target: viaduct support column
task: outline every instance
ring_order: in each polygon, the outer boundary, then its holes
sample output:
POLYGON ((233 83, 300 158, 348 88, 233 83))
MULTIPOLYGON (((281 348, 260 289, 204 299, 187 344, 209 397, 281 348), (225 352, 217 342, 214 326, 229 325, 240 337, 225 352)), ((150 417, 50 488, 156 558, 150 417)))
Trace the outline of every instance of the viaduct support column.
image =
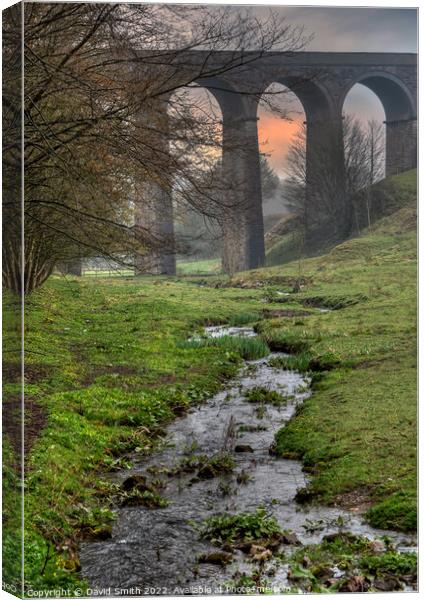
POLYGON ((139 239, 144 246, 144 250, 135 256, 134 262, 136 275, 149 274, 159 274, 176 275, 176 267, 171 178, 168 166, 169 146, 168 135, 169 119, 167 113, 167 100, 160 100, 148 114, 144 114, 140 119, 139 125, 142 129, 144 124, 148 125, 149 148, 150 156, 146 157, 146 163, 151 165, 149 170, 141 175, 136 187, 134 217, 135 228, 139 239))
POLYGON ((417 122, 415 117, 410 119, 386 121, 386 176, 394 175, 417 167, 417 122))
POLYGON ((236 102, 233 95, 233 103, 220 102, 223 115, 223 139, 222 170, 224 190, 222 205, 222 219, 223 241, 222 264, 224 272, 231 273, 264 266, 265 255, 260 165, 256 114, 257 102, 250 98, 243 106, 239 98, 236 102))
POLYGON ((307 119, 306 164, 305 223, 306 236, 310 235, 314 227, 328 226, 331 235, 344 236, 350 232, 352 216, 350 203, 347 195, 343 135, 343 122, 341 114, 331 111, 331 113, 317 117, 312 116, 307 119))

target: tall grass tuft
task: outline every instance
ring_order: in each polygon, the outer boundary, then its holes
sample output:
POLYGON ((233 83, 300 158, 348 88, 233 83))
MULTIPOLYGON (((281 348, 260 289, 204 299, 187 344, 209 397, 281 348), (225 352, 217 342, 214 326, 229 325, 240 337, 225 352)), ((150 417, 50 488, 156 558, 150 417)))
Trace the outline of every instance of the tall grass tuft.
POLYGON ((260 315, 256 313, 238 313, 240 314, 235 314, 230 317, 229 321, 229 325, 237 327, 237 326, 241 326, 253 323, 260 319, 260 315))
POLYGON ((271 366, 276 368, 280 368, 292 371, 303 372, 308 372, 310 368, 311 354, 304 351, 294 355, 281 356, 272 358, 269 362, 271 366))
POLYGON ((255 337, 229 336, 223 336, 216 338, 205 338, 197 340, 188 340, 179 344, 179 347, 188 348, 220 347, 226 351, 236 353, 246 360, 253 360, 261 358, 268 355, 270 351, 266 343, 261 338, 255 337))

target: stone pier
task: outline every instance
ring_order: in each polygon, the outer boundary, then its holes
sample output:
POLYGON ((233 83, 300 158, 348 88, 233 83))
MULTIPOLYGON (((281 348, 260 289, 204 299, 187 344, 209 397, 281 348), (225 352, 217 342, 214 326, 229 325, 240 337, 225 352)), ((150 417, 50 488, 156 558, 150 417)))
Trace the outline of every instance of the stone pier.
POLYGON ((167 158, 169 154, 169 120, 167 112, 167 98, 163 98, 157 102, 154 110, 144 112, 140 117, 140 126, 147 124, 149 131, 149 146, 143 151, 148 154, 144 159, 153 166, 150 170, 140 174, 140 179, 136 185, 134 216, 134 227, 139 238, 144 241, 145 249, 136 254, 134 261, 135 275, 152 274, 176 275, 176 267, 173 208, 172 199, 172 184, 167 165, 167 158))

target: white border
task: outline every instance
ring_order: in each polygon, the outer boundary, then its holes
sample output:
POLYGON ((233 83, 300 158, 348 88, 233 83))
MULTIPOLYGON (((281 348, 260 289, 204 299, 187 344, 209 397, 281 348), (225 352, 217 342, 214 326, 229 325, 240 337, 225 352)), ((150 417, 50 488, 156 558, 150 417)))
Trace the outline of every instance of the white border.
MULTIPOLYGON (((248 0, 241 1, 237 0, 230 2, 219 0, 212 1, 206 0, 202 2, 191 0, 174 0, 170 2, 163 0, 157 0, 153 2, 148 2, 141 0, 126 0, 127 3, 168 4, 187 4, 236 5, 288 7, 332 8, 355 8, 419 9, 419 2, 399 6, 402 0, 393 1, 371 0, 365 2, 360 0, 345 2, 328 0, 324 3, 314 3, 302 0, 293 1, 269 0, 252 2, 248 0)), ((422 285, 424 268, 421 258, 422 253, 420 247, 419 256, 419 293, 422 285)), ((421 62, 419 59, 419 115, 421 104, 421 88, 422 76, 421 62)), ((423 481, 422 477, 423 473, 421 447, 419 453, 419 482, 423 481)), ((17 3, 9 0, 0 0, 0 6, 2 10, 17 3)), ((371 598, 388 599, 387 593, 374 593, 371 598)), ((0 598, 6 598, 10 599, 16 597, 0 589, 0 598)), ((360 594, 338 594, 337 597, 344 598, 358 597, 360 594)), ((419 574, 421 579, 424 571, 423 561, 419 561, 419 574)), ((424 330, 424 326, 419 321, 419 340, 424 330)), ((390 593, 390 599, 401 597, 401 593, 390 593)), ((419 367, 424 367, 424 359, 419 354, 419 367)), ((420 29, 418 25, 418 56, 420 49, 420 29)), ((421 167, 421 157, 419 153, 418 170, 419 175, 421 167)), ((263 600, 263 596, 248 596, 253 599, 263 600)), ((420 495, 419 509, 421 509, 424 504, 420 495)), ((419 541, 421 546, 423 535, 420 529, 419 541)), ((221 600, 223 596, 208 596, 207 598, 216 598, 221 600)), ((232 599, 237 600, 241 596, 225 596, 232 599)), ((418 592, 413 592, 410 597, 418 597, 418 592)), ((419 142, 421 142, 421 132, 419 127, 419 142)), ((70 0, 74 2, 82 2, 85 0, 70 0)), ((421 425, 421 415, 419 415, 419 425, 421 425)), ((68 0, 55 0, 60 3, 68 0)), ((110 3, 110 0, 103 0, 104 3, 110 3)), ((417 199, 419 204, 420 192, 417 199)), ((164 600, 168 597, 160 596, 164 600)), ((0 325, 1 323, 1 311, 0 313, 0 325)))

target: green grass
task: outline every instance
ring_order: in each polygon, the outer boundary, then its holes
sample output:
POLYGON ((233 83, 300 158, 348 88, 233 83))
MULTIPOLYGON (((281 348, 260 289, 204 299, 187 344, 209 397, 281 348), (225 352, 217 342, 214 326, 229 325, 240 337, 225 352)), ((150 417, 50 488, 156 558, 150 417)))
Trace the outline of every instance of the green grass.
MULTIPOLYGON (((410 174, 405 174, 410 203, 391 216, 383 219, 364 235, 341 244, 326 255, 285 266, 283 272, 287 275, 298 273, 311 279, 300 293, 290 295, 288 302, 291 309, 307 303, 309 298, 318 298, 329 306, 334 301, 338 310, 320 314, 314 313, 303 319, 278 318, 262 321, 258 329, 271 348, 296 353, 277 362, 287 367, 313 372, 313 395, 307 399, 292 421, 277 436, 277 450, 282 455, 297 456, 303 460, 306 469, 313 474, 310 489, 311 495, 325 502, 353 502, 348 494, 358 489, 363 500, 374 504, 367 514, 371 523, 380 527, 414 530, 416 526, 416 267, 416 215, 415 196, 410 193, 410 174)), ((282 270, 276 267, 251 274, 242 274, 237 277, 253 287, 259 277, 271 280, 282 270)))
POLYGON ((399 553, 395 551, 388 541, 381 540, 377 541, 379 545, 378 554, 375 550, 375 542, 362 537, 342 532, 324 539, 320 544, 310 545, 302 548, 293 553, 289 558, 291 591, 295 594, 298 589, 304 592, 327 593, 350 590, 343 587, 346 582, 354 580, 354 576, 360 576, 360 580, 365 587, 364 591, 380 591, 378 580, 394 581, 395 585, 393 589, 402 589, 403 583, 410 583, 417 580, 417 555, 413 553, 399 553), (345 574, 338 579, 332 579, 329 575, 335 566, 345 574))
POLYGON ((180 275, 205 274, 215 274, 221 271, 221 259, 208 259, 206 260, 201 260, 187 261, 179 260, 177 263, 177 274, 180 275))
POLYGON ((360 562, 360 566, 371 574, 374 575, 382 575, 388 573, 396 575, 417 574, 417 555, 413 553, 400 554, 392 552, 388 552, 382 555, 368 556, 364 557, 360 562))
POLYGON ((271 366, 288 370, 290 371, 307 372, 310 370, 310 366, 311 356, 308 352, 298 352, 300 353, 284 356, 271 358, 269 362, 271 366))
MULTIPOLYGON (((297 353, 282 360, 287 367, 313 372, 313 394, 277 438, 278 453, 299 456, 311 475, 310 491, 320 502, 349 502, 351 492, 359 492, 362 499, 372 505, 367 516, 375 526, 413 530, 416 518, 416 255, 415 208, 410 174, 394 178, 404 207, 374 226, 370 232, 333 248, 327 255, 237 275, 223 287, 213 287, 223 279, 209 276, 210 286, 196 284, 195 279, 156 277, 132 278, 51 278, 45 286, 27 299, 26 318, 27 401, 44 415, 45 427, 33 440, 28 459, 25 501, 26 586, 38 589, 79 586, 77 546, 80 536, 109 528, 114 515, 109 511, 106 472, 131 467, 129 453, 148 454, 160 438, 164 424, 217 391, 223 382, 234 376, 242 358, 256 358, 269 352, 265 343, 297 353), (311 316, 267 319, 258 328, 263 338, 231 338, 197 342, 186 342, 202 323, 256 322, 264 306, 263 298, 277 299, 276 291, 301 281, 300 291, 289 295, 283 308, 301 310, 308 298, 335 299, 345 307, 324 314, 311 307, 311 316)), ((12 441, 4 435, 4 578, 7 583, 19 582, 19 551, 16 541, 20 525, 19 484, 12 441)), ((11 297, 5 294, 3 332, 10 348, 18 341, 19 321, 11 297)), ((19 395, 20 383, 12 377, 3 384, 5 406, 19 395)), ((5 367, 19 366, 13 353, 5 355, 5 367)), ((282 304, 270 302, 266 307, 280 309, 282 304)))
MULTIPOLYGON (((285 264, 298 260, 300 256, 307 257, 314 257, 330 251, 338 242, 330 237, 326 242, 323 237, 327 238, 329 232, 324 233, 324 236, 317 234, 312 236, 308 243, 304 245, 300 232, 294 229, 293 224, 289 227, 283 226, 287 218, 285 215, 280 226, 282 233, 274 235, 268 246, 266 256, 266 265, 271 266, 285 264)), ((413 170, 385 179, 375 184, 372 188, 370 205, 372 228, 384 217, 410 205, 411 199, 416 193, 416 170, 413 170)), ((366 210, 363 211, 360 227, 367 227, 366 210)), ((355 227, 354 236, 359 233, 355 227)), ((357 206, 361 206, 360 199, 357 206)), ((277 231, 279 226, 277 223, 277 231)))
POLYGON ((271 390, 263 387, 255 386, 247 391, 245 395, 248 402, 255 403, 270 404, 275 406, 279 406, 287 404, 288 397, 281 394, 274 390, 271 390))
POLYGON ((229 325, 234 327, 248 325, 256 322, 261 318, 259 312, 254 313, 238 313, 231 316, 229 320, 229 325))
POLYGON ((296 232, 289 232, 279 239, 275 240, 273 244, 266 253, 266 265, 272 266, 284 263, 288 263, 297 259, 302 250, 301 243, 299 239, 299 234, 296 232))

